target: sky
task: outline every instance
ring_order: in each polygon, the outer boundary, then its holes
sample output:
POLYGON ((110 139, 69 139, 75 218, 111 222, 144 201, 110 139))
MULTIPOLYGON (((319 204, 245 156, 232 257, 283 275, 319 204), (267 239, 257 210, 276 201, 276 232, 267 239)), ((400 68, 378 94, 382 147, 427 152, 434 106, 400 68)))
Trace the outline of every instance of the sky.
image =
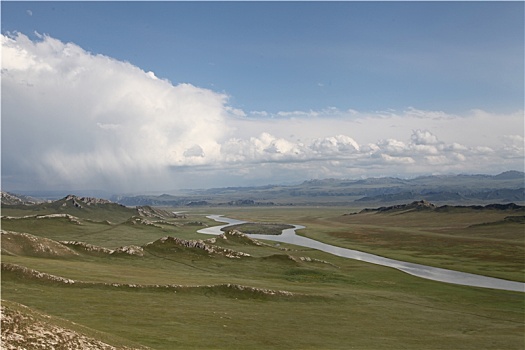
POLYGON ((2 46, 1 99, 2 191, 93 189, 123 194, 180 189, 293 183, 319 178, 410 177, 435 174, 496 173, 524 168, 524 2, 17 2, 1 1, 2 46))

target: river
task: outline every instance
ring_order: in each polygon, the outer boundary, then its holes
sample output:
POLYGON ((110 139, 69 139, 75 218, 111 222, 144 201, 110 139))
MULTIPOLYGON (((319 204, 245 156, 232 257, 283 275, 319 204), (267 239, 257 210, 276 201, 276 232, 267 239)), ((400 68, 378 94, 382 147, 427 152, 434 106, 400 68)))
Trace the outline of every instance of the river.
MULTIPOLYGON (((306 228, 304 226, 294 225, 294 228, 283 230, 281 235, 273 235, 247 234, 251 238, 268 240, 291 244, 320 250, 334 255, 393 268, 415 276, 441 282, 478 287, 525 292, 525 283, 506 280, 451 270, 428 266, 386 258, 368 253, 358 251, 335 246, 317 241, 303 236, 296 235, 295 230, 306 228)), ((217 226, 205 228, 198 231, 200 233, 218 235, 222 233, 221 228, 246 222, 229 218, 219 215, 210 215, 206 217, 226 224, 217 226)))

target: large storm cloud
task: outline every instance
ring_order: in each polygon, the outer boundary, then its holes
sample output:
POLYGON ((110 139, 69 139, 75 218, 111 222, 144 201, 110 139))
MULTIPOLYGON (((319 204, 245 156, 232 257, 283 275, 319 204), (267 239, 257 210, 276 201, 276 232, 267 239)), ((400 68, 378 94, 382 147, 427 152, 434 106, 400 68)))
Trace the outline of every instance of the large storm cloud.
POLYGON ((64 43, 51 37, 39 35, 38 41, 17 33, 2 36, 2 182, 4 188, 21 189, 40 187, 51 188, 95 188, 116 191, 136 191, 169 189, 176 187, 203 187, 287 182, 317 177, 343 177, 391 175, 404 176, 433 173, 496 172, 511 169, 523 170, 523 111, 503 115, 473 109, 464 115, 454 115, 439 111, 424 111, 408 107, 403 111, 383 111, 363 112, 333 108, 317 111, 284 111, 274 114, 263 111, 243 111, 229 106, 228 95, 188 84, 174 84, 127 62, 88 52, 73 43, 64 43))

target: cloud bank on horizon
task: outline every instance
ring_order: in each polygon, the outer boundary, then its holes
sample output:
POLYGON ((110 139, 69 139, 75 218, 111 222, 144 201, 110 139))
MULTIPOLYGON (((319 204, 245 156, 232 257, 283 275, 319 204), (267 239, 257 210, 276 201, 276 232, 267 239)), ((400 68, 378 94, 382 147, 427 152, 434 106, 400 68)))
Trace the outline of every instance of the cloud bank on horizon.
POLYGON ((73 43, 65 43, 49 36, 33 41, 21 33, 2 35, 2 183, 4 189, 70 188, 79 189, 103 189, 117 191, 142 191, 197 187, 211 187, 291 182, 314 178, 354 178, 366 176, 414 176, 424 174, 470 173, 495 173, 511 169, 524 170, 524 110, 500 114, 474 109, 464 115, 456 115, 441 111, 430 111, 409 107, 402 111, 361 111, 332 108, 316 111, 284 111, 272 114, 264 111, 245 111, 232 107, 226 94, 187 84, 174 84, 128 63, 107 56, 92 54, 73 43))

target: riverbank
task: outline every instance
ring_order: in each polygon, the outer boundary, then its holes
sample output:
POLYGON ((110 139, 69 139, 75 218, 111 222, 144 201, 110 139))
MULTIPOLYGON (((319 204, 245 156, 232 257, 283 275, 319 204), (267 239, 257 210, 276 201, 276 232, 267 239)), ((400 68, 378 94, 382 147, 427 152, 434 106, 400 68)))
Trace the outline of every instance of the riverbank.
MULTIPOLYGON (((391 267, 415 276, 441 282, 471 286, 476 287, 489 288, 513 291, 525 292, 525 284, 523 283, 467 273, 423 265, 400 261, 358 251, 335 246, 317 241, 309 238, 297 235, 295 231, 298 229, 304 229, 304 226, 294 225, 294 228, 283 230, 281 235, 273 235, 251 234, 249 236, 256 239, 276 241, 320 250, 334 255, 388 267, 391 267)), ((224 222, 227 224, 208 228, 198 231, 199 233, 214 234, 221 234, 223 229, 230 226, 244 224, 242 221, 218 215, 210 215, 206 217, 219 222, 224 222)))

